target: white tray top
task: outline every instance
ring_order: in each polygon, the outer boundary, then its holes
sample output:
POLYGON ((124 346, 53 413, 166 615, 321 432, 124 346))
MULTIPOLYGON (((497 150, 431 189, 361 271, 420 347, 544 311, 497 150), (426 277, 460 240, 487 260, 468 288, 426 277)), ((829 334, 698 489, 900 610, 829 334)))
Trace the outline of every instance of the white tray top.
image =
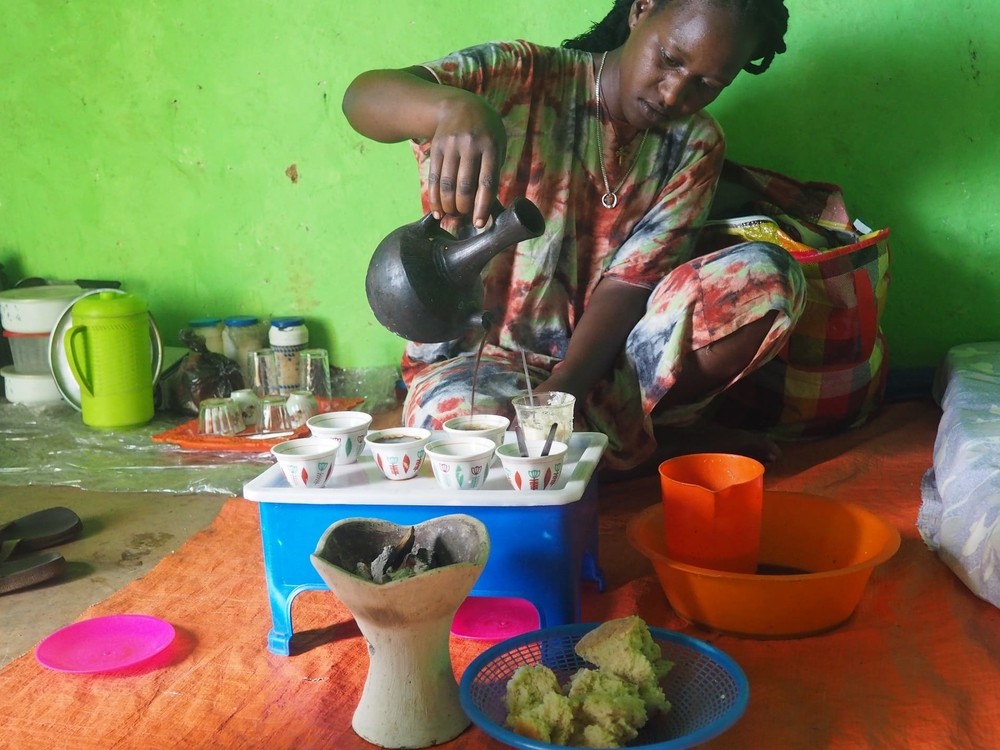
MULTIPOLYGON (((381 473, 366 446, 354 464, 336 465, 327 486, 323 488, 290 487, 276 463, 244 486, 244 497, 248 500, 271 503, 410 506, 419 505, 442 506, 546 506, 572 503, 581 499, 608 442, 604 433, 580 432, 572 435, 563 469, 557 485, 549 490, 531 492, 514 490, 506 478, 498 456, 491 464, 488 477, 481 488, 476 490, 446 490, 440 487, 433 475, 429 460, 425 461, 417 476, 407 480, 389 480, 381 473)), ((509 431, 504 442, 515 442, 514 433, 509 431)), ((443 432, 435 432, 433 437, 444 436, 443 432)))

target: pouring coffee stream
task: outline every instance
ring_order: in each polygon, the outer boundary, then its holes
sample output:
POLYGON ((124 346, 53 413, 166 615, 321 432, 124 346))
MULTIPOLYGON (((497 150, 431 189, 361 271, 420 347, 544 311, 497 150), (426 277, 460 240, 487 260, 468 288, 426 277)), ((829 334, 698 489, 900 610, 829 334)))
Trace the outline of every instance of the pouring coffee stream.
POLYGON ((440 222, 429 213, 417 221, 398 228, 385 237, 376 248, 369 265, 366 280, 366 292, 369 304, 378 321, 387 329, 407 340, 423 343, 438 343, 461 337, 470 327, 481 324, 489 327, 483 311, 481 271, 494 256, 524 240, 540 236, 545 230, 544 218, 536 205, 524 197, 515 199, 506 209, 496 200, 492 208, 493 221, 489 227, 468 238, 460 239, 440 227, 440 222))

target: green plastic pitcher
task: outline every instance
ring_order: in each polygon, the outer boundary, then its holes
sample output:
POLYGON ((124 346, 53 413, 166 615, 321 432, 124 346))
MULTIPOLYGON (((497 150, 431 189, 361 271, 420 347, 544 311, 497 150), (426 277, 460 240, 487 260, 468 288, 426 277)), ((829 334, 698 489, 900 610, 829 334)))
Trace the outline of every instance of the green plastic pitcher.
POLYGON ((81 390, 80 394, 82 417, 85 424, 98 428, 113 428, 137 426, 149 422, 154 415, 151 347, 148 309, 144 301, 132 294, 108 290, 87 296, 74 303, 71 313, 73 325, 64 334, 64 343, 68 365, 81 390))

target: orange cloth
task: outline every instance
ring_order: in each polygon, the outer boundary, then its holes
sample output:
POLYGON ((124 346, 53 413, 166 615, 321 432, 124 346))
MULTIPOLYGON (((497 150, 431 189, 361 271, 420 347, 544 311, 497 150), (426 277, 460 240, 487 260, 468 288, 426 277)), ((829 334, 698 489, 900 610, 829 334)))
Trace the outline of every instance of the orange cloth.
MULTIPOLYGON (((892 520, 904 536, 899 554, 875 571, 858 610, 849 622, 827 634, 801 639, 762 641, 715 634, 686 625, 671 612, 646 560, 624 541, 624 526, 632 513, 658 501, 658 482, 652 477, 601 486, 601 561, 608 584, 605 592, 586 591, 584 620, 593 621, 638 612, 651 624, 677 629, 716 644, 743 666, 752 687, 748 712, 730 731, 703 746, 711 750, 898 750, 1000 747, 1000 611, 971 594, 922 542, 915 528, 921 474, 929 467, 939 410, 929 402, 890 405, 866 427, 822 442, 786 446, 784 457, 766 472, 768 489, 801 491, 860 502, 892 520)), ((152 664, 118 675, 69 675, 46 670, 28 653, 0 671, 0 746, 68 750, 141 749, 370 750, 373 746, 355 736, 350 725, 367 669, 367 649, 349 613, 330 592, 306 591, 295 600, 293 656, 279 657, 265 650, 270 624, 255 503, 235 498, 225 504, 217 519, 144 577, 85 612, 83 618, 131 611, 166 618, 179 630, 175 644, 152 664)), ((442 750, 503 749, 473 726, 454 740, 439 746, 442 750)), ((457 676, 489 643, 452 639, 452 657, 457 676)))

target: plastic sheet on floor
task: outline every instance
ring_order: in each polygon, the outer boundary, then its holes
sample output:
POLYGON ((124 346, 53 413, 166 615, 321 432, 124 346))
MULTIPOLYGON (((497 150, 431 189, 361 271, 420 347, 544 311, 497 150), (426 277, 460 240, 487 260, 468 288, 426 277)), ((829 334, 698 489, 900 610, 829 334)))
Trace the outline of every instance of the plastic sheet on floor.
POLYGON ((63 485, 98 491, 133 492, 199 493, 240 495, 244 484, 274 463, 266 450, 259 454, 230 452, 188 451, 172 445, 151 442, 151 436, 192 418, 158 413, 151 422, 140 427, 111 430, 94 429, 83 423, 81 413, 66 403, 38 405, 16 404, 0 401, 0 486, 63 485))

